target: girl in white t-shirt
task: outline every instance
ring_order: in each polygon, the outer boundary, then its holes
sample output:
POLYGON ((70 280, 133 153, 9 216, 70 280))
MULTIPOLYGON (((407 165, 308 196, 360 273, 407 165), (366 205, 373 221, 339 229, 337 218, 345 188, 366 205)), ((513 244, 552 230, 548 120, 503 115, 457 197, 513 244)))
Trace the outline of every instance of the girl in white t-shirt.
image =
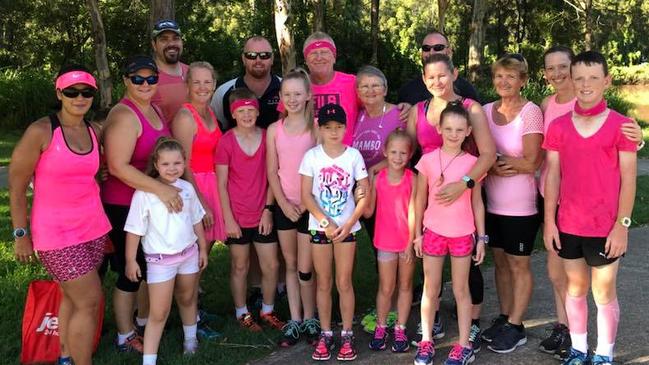
POLYGON ((185 156, 183 148, 178 141, 164 137, 158 140, 151 156, 149 171, 149 175, 178 189, 183 201, 182 211, 175 213, 169 212, 163 202, 154 194, 138 190, 134 193, 124 229, 127 233, 126 238, 126 276, 133 281, 139 281, 143 273, 136 260, 140 240, 147 264, 145 275, 147 281, 150 304, 149 317, 144 336, 143 365, 151 365, 156 364, 159 342, 170 310, 172 297, 175 295, 183 327, 184 337, 183 349, 185 354, 194 354, 198 346, 196 335, 197 327, 197 298, 196 293, 199 274, 208 264, 207 247, 202 222, 205 213, 191 184, 178 178, 183 175, 185 167, 185 156))
POLYGON ((335 279, 340 301, 340 310, 343 322, 341 337, 341 345, 337 356, 337 360, 353 360, 357 357, 352 328, 355 300, 352 282, 352 276, 356 244, 355 233, 362 228, 358 221, 365 209, 367 199, 364 195, 355 205, 353 189, 355 183, 366 192, 369 191, 367 173, 360 151, 342 144, 346 126, 346 114, 341 106, 334 104, 327 104, 318 111, 319 134, 323 143, 307 151, 300 165, 299 172, 302 176, 301 194, 302 202, 310 213, 309 228, 311 237, 313 260, 317 283, 316 301, 322 329, 319 340, 312 355, 313 360, 329 360, 333 346, 333 333, 331 327, 331 310, 332 304, 331 291, 333 283, 332 261, 335 266, 335 279))

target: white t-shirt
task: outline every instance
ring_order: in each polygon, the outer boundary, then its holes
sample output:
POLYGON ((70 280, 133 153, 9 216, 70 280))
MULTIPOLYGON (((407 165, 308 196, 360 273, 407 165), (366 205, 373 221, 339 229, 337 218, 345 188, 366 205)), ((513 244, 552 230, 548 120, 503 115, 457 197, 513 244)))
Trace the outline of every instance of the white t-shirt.
POLYGON ((175 254, 180 252, 188 246, 196 241, 198 237, 194 233, 193 225, 201 221, 205 213, 193 187, 189 182, 179 179, 171 185, 181 189, 180 195, 183 201, 183 208, 181 212, 175 213, 170 213, 164 203, 154 194, 136 190, 132 199, 124 230, 142 237, 143 251, 148 254, 175 254))
MULTIPOLYGON (((332 158, 324 152, 321 144, 307 151, 301 163, 299 170, 300 175, 308 176, 313 178, 312 193, 316 201, 325 214, 334 220, 339 227, 349 220, 355 209, 355 203, 353 193, 354 182, 368 177, 362 156, 359 151, 351 147, 347 147, 345 151, 336 158, 332 158)), ((309 229, 323 231, 319 226, 318 222, 314 216, 310 213, 309 222, 309 229)), ((355 232, 361 229, 359 222, 355 222, 350 232, 355 232)))

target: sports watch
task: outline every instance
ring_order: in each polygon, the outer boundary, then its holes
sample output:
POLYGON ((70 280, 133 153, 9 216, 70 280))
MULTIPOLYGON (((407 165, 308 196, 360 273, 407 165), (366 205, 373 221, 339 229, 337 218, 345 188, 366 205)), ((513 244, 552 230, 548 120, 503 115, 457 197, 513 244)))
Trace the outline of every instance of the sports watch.
POLYGON ((630 217, 622 217, 619 221, 619 222, 623 227, 628 228, 631 226, 632 221, 630 217))
POLYGON ((475 181, 468 176, 466 175, 462 177, 462 182, 463 180, 466 184, 467 188, 471 189, 474 188, 475 184, 475 181))
POLYGON ((318 227, 324 229, 328 227, 330 223, 328 218, 326 217, 324 218, 318 222, 318 227))
POLYGON ((15 228, 12 233, 15 240, 16 239, 25 237, 28 233, 28 229, 27 228, 17 227, 19 228, 15 228))
POLYGON ((489 236, 487 235, 478 235, 477 237, 477 241, 482 241, 486 244, 490 243, 489 242, 489 236))

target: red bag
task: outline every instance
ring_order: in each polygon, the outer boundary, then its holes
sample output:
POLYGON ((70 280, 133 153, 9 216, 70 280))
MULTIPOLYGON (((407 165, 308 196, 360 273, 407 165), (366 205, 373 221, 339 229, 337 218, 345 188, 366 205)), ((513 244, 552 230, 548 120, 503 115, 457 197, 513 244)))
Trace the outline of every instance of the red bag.
MULTIPOLYGON (((60 355, 60 346, 58 328, 58 313, 62 296, 62 292, 58 283, 48 280, 34 280, 29 285, 22 323, 22 345, 20 359, 21 364, 55 363, 60 355)), ((104 310, 104 300, 102 296, 99 307, 99 312, 97 316, 98 324, 95 336, 94 350, 96 350, 101 334, 104 310)))

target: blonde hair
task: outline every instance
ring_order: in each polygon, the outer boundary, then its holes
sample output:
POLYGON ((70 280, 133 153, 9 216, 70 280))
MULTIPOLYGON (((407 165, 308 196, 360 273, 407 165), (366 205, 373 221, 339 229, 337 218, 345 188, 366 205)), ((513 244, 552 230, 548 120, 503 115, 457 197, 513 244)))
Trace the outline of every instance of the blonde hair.
POLYGON ((528 64, 526 60, 522 55, 517 53, 507 54, 500 58, 491 66, 492 74, 495 75, 496 70, 500 69, 511 70, 518 72, 521 79, 526 81, 529 77, 528 70, 528 64))
POLYGON ((387 151, 389 144, 395 140, 402 139, 407 140, 410 149, 409 152, 412 157, 413 149, 413 141, 410 135, 406 131, 404 128, 398 127, 389 134, 386 139, 384 145, 384 150, 387 151))
POLYGON ((159 173, 155 166, 155 165, 159 159, 161 151, 176 151, 180 152, 184 160, 186 160, 186 155, 184 150, 180 142, 175 139, 168 137, 163 136, 157 140, 149 159, 146 171, 147 175, 155 178, 159 177, 159 173))
MULTIPOLYGON (((298 67, 290 70, 283 78, 282 83, 283 87, 284 82, 288 80, 298 80, 302 81, 306 91, 310 94, 312 93, 311 86, 311 82, 308 73, 303 69, 298 67)), ((314 103, 311 97, 305 104, 304 113, 304 117, 307 123, 307 129, 313 136, 315 132, 314 127, 314 103)), ((288 113, 285 108, 282 114, 282 118, 286 117, 288 113)))
POLYGON ((197 62, 192 62, 189 66, 187 74, 186 83, 190 84, 192 80, 192 71, 198 68, 205 69, 211 72, 212 78, 216 85, 217 75, 217 74, 215 70, 212 65, 208 62, 204 61, 195 61, 197 62))

